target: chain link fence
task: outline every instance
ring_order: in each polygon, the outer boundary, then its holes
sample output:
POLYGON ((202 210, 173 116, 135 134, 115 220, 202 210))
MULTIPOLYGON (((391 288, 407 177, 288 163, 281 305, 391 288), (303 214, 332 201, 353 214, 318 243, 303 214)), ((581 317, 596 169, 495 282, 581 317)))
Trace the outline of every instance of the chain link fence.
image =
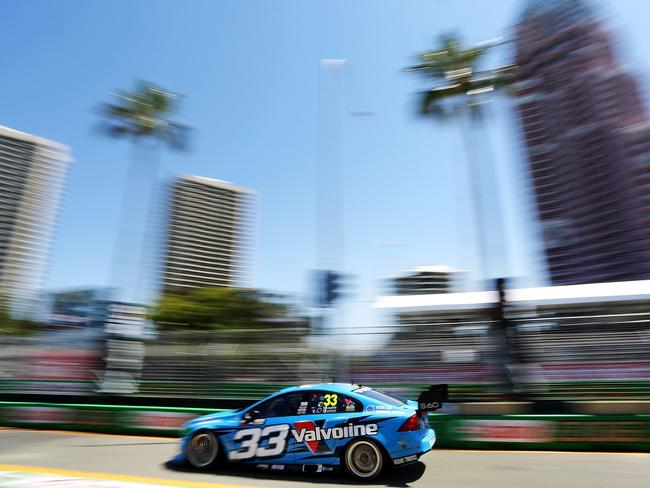
POLYGON ((147 341, 105 336, 100 329, 53 331, 27 337, 0 337, 0 380, 3 392, 26 393, 112 393, 175 397, 253 399, 261 397, 283 386, 334 380, 378 386, 395 393, 414 395, 424 384, 449 383, 453 400, 492 400, 504 398, 514 380, 518 393, 529 398, 547 399, 650 400, 650 308, 638 306, 617 310, 579 307, 550 312, 520 310, 511 312, 509 352, 505 353, 488 315, 462 313, 441 317, 410 317, 397 326, 338 330, 335 334, 311 335, 302 328, 255 329, 205 332, 163 332, 147 341), (364 349, 356 345, 374 342, 377 347, 364 349))

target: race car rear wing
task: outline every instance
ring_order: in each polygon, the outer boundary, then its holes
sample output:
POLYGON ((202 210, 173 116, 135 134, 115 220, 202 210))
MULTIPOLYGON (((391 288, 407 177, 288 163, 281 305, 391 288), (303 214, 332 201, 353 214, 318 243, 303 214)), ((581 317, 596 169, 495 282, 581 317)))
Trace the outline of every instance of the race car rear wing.
POLYGON ((434 411, 442 407, 443 402, 448 400, 448 384, 439 384, 437 385, 431 385, 428 390, 425 390, 421 392, 417 400, 418 406, 418 411, 423 412, 434 411))

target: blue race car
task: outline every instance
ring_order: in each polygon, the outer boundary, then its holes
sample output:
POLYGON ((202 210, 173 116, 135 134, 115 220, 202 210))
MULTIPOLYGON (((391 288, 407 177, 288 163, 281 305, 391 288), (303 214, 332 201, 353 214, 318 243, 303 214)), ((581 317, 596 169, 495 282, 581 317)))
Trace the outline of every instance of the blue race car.
POLYGON ((220 461, 246 463, 262 468, 274 470, 298 469, 317 472, 331 470, 340 465, 354 478, 368 480, 377 477, 386 467, 406 465, 417 461, 420 456, 432 449, 436 439, 434 430, 429 427, 427 412, 437 409, 447 397, 447 385, 433 385, 421 394, 417 402, 394 397, 371 388, 348 384, 332 383, 288 387, 242 410, 217 413, 196 418, 184 426, 181 457, 197 468, 206 468, 220 461))

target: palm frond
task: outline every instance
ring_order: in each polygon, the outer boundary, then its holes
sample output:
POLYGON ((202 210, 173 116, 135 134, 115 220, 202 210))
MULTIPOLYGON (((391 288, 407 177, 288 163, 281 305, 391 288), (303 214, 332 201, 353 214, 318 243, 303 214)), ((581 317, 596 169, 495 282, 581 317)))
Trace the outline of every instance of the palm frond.
POLYGON ((182 124, 170 122, 168 125, 165 137, 165 140, 170 147, 176 150, 183 151, 188 150, 191 130, 190 127, 182 124))
POLYGON ((499 44, 493 42, 480 44, 473 47, 463 48, 459 38, 451 33, 440 38, 440 44, 436 49, 418 54, 419 63, 405 70, 423 75, 433 83, 430 89, 420 94, 420 113, 438 118, 445 118, 457 111, 458 103, 444 105, 446 101, 465 99, 464 103, 467 108, 475 102, 470 103, 474 95, 484 94, 493 90, 510 87, 516 80, 517 71, 517 65, 508 65, 479 71, 479 63, 484 55, 499 44))
POLYGON ((141 81, 133 92, 124 90, 115 93, 115 103, 105 103, 102 108, 102 114, 108 121, 106 133, 115 137, 129 135, 136 138, 157 140, 168 144, 171 148, 180 150, 188 146, 185 140, 190 132, 190 128, 168 118, 175 110, 179 96, 172 92, 164 90, 151 83, 141 81))

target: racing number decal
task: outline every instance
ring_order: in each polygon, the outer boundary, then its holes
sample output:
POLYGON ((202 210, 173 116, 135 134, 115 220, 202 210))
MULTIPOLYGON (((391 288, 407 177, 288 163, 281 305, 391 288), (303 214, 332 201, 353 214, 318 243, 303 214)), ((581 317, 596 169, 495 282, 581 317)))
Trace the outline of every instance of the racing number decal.
POLYGON ((261 432, 261 437, 269 439, 266 447, 257 447, 256 456, 261 457, 265 457, 278 455, 284 452, 287 436, 289 432, 289 425, 285 424, 284 425, 268 426, 261 432))
POLYGON ((232 439, 238 442, 238 440, 242 441, 238 450, 234 450, 230 452, 230 458, 236 460, 249 458, 254 456, 259 442, 261 431, 258 427, 253 429, 239 430, 232 439))
POLYGON ((338 394, 325 394, 324 397, 324 401, 323 405, 324 407, 335 406, 337 405, 338 398, 338 394))
POLYGON ((263 429, 257 428, 247 429, 238 431, 233 438, 234 441, 242 441, 239 449, 229 452, 230 459, 237 460, 241 460, 256 457, 266 457, 278 455, 285 451, 286 441, 289 431, 289 424, 267 426, 263 429), (265 438, 268 442, 266 446, 259 446, 260 440, 264 440, 265 438))

